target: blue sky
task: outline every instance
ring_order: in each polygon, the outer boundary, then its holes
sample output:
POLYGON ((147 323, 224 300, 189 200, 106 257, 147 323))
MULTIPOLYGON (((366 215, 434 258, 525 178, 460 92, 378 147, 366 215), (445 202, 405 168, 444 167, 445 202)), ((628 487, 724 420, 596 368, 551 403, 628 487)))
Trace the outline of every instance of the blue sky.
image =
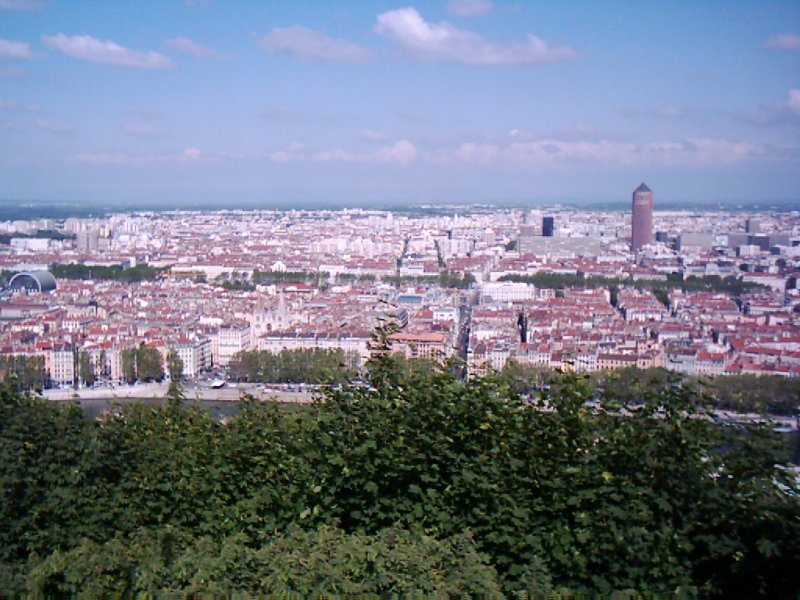
POLYGON ((736 202, 800 200, 800 2, 726 1, 681 2, 444 0, 435 2, 345 2, 181 0, 136 1, 0 0, 0 198, 13 201, 56 200, 73 202, 219 204, 411 204, 423 202, 495 202, 526 203, 625 201, 640 181, 648 182, 658 201, 736 202))

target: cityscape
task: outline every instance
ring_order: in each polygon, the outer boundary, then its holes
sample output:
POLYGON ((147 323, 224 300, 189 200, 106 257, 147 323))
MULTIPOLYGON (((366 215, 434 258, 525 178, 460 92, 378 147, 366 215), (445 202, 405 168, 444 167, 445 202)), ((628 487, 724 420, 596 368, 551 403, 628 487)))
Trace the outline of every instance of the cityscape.
POLYGON ((797 599, 800 595, 800 5, 796 0, 708 0, 697 2, 457 0, 298 2, 279 0, 70 0, 0 0, 0 598, 242 597, 255 598, 797 599))
POLYGON ((93 218, 42 219, 1 223, 0 234, 8 237, 0 262, 10 277, 0 311, 4 325, 0 342, 3 354, 43 358, 45 387, 80 387, 102 381, 123 383, 122 353, 143 345, 157 349, 165 364, 168 353, 176 352, 189 379, 229 365, 239 352, 334 348, 356 355, 359 367, 369 359, 371 335, 382 317, 396 321, 395 349, 409 358, 462 359, 468 377, 502 370, 508 361, 572 371, 659 367, 692 375, 754 374, 800 376, 800 220, 797 213, 740 213, 713 211, 658 211, 653 192, 643 183, 633 191, 630 213, 567 209, 496 209, 484 207, 436 207, 409 213, 362 209, 310 211, 181 211, 125 213, 93 218), (149 281, 108 279, 103 270, 135 271, 137 266, 154 270, 149 281), (87 353, 92 370, 81 379, 75 354, 87 353), (63 278, 52 277, 71 264, 83 269, 63 278))

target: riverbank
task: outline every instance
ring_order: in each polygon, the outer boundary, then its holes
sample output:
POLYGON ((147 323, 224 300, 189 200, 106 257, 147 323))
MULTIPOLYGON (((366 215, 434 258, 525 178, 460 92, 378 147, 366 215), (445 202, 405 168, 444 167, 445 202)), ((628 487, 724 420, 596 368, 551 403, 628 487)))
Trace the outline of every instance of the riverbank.
MULTIPOLYGON (((182 391, 187 400, 222 402, 238 402, 245 395, 249 395, 258 400, 266 401, 271 400, 283 403, 304 404, 312 401, 314 395, 306 391, 294 391, 278 389, 269 389, 257 384, 240 384, 218 388, 197 384, 186 384, 182 391)), ((84 388, 76 390, 72 389, 53 389, 44 391, 43 398, 53 401, 112 401, 147 399, 162 399, 166 397, 169 387, 168 383, 146 383, 134 385, 123 385, 111 387, 84 388)))

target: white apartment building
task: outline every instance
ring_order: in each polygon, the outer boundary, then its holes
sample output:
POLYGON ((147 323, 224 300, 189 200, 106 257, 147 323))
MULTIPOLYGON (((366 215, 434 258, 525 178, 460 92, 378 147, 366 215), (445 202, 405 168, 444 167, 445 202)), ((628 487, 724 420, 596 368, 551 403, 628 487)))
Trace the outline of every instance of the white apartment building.
POLYGON ((212 345, 211 340, 206 339, 204 340, 185 340, 172 344, 168 349, 176 352, 183 364, 183 375, 190 378, 196 377, 202 370, 212 367, 212 345))
POLYGON ((51 351, 49 357, 50 377, 55 384, 62 385, 72 385, 75 379, 74 358, 74 354, 71 349, 63 348, 58 348, 51 351))
POLYGON ((370 355, 369 347, 370 337, 366 334, 362 336, 351 335, 318 334, 314 333, 300 334, 285 333, 285 334, 268 335, 258 339, 258 350, 278 353, 284 350, 311 349, 340 349, 346 353, 358 354, 360 364, 364 364, 370 355))
POLYGON ((247 325, 220 328, 216 333, 212 335, 211 341, 212 357, 213 364, 225 366, 228 365, 232 357, 239 352, 253 349, 252 342, 251 326, 247 325))
POLYGON ((532 300, 536 298, 536 289, 534 285, 529 284, 522 282, 515 282, 506 281, 502 282, 489 282, 481 284, 481 301, 493 300, 497 302, 508 302, 532 300))

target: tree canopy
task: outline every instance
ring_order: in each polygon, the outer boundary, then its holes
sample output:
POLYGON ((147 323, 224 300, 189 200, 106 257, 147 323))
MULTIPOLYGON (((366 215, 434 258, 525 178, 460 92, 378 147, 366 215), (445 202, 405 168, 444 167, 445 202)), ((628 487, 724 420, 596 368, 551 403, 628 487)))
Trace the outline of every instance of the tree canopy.
POLYGON ((338 349, 323 349, 313 348, 285 350, 275 353, 268 351, 241 351, 234 356, 229 366, 231 376, 237 380, 258 383, 343 383, 355 375, 358 359, 357 355, 338 349))
POLYGON ((160 352, 155 348, 149 347, 142 344, 137 349, 123 349, 121 352, 121 366, 123 378, 127 383, 131 384, 138 380, 150 382, 153 381, 162 381, 165 375, 162 356, 160 352))
POLYGON ((50 265, 50 272, 58 279, 69 279, 86 280, 90 279, 101 280, 116 280, 130 283, 135 282, 156 280, 166 269, 153 267, 141 264, 133 267, 124 267, 120 265, 110 266, 94 266, 79 264, 54 264, 50 265))
POLYGON ((531 275, 511 274, 501 276, 498 281, 524 282, 543 288, 551 288, 562 289, 570 287, 583 288, 617 288, 621 285, 632 287, 636 289, 646 289, 653 290, 662 301, 669 290, 677 289, 685 291, 710 291, 725 292, 735 296, 750 292, 755 292, 767 289, 762 285, 752 282, 744 281, 733 276, 721 277, 717 275, 711 275, 700 277, 692 275, 685 278, 679 273, 669 274, 666 280, 650 279, 622 279, 597 276, 584 276, 584 274, 571 274, 544 272, 540 272, 531 275))
POLYGON ((723 426, 706 410, 702 395, 689 386, 655 385, 640 390, 635 403, 623 402, 612 388, 597 389, 588 378, 566 375, 546 390, 520 393, 498 377, 460 381, 447 369, 406 369, 391 354, 378 352, 370 365, 370 385, 332 387, 306 410, 284 411, 274 404, 243 400, 240 413, 223 423, 188 402, 169 401, 159 408, 135 404, 117 407, 98 421, 87 420, 76 405, 62 407, 0 386, 0 589, 9 594, 62 595, 117 595, 182 593, 299 594, 470 594, 611 596, 616 593, 655 597, 795 597, 800 587, 800 494, 777 435, 761 425, 723 426))

